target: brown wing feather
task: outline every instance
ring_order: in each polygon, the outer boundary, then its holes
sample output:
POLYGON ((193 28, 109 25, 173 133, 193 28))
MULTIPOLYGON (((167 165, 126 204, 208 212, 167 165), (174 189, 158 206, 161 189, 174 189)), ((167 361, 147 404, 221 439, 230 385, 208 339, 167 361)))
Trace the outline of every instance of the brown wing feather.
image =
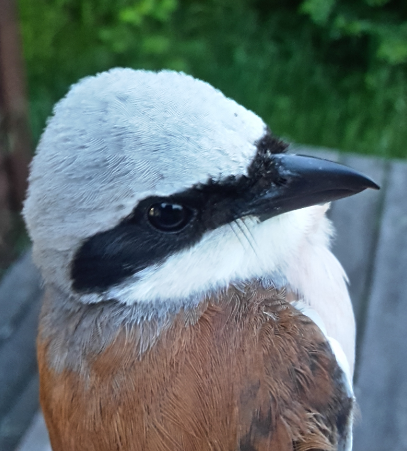
POLYGON ((101 352, 89 352, 79 372, 66 369, 58 372, 50 368, 47 352, 52 340, 42 329, 38 343, 38 356, 41 380, 41 402, 54 451, 110 451, 114 450, 129 451, 287 451, 336 450, 338 439, 338 416, 350 414, 351 405, 342 388, 340 371, 323 335, 313 323, 286 303, 280 293, 273 290, 229 290, 222 302, 209 302, 195 325, 185 326, 185 313, 178 314, 149 351, 140 355, 136 344, 137 328, 120 329, 111 344, 101 352))

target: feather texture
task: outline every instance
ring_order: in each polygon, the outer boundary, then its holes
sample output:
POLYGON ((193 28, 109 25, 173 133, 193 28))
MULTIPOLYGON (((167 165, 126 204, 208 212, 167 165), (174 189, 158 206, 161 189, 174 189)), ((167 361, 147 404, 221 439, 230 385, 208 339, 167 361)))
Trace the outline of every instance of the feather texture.
MULTIPOLYGON (((342 381, 342 372, 325 337, 315 324, 286 301, 284 292, 247 285, 244 289, 230 288, 222 297, 205 300, 197 312, 181 312, 174 314, 147 353, 141 351, 139 325, 119 327, 101 353, 82 342, 83 360, 79 369, 54 369, 50 363, 50 352, 62 331, 50 333, 41 326, 38 342, 38 355, 41 379, 41 402, 54 451, 76 451, 79 447, 91 451, 185 450, 242 451, 282 451, 337 450, 346 437, 346 424, 352 408, 352 399, 348 397, 342 381), (192 314, 194 324, 188 322, 192 314)), ((47 315, 45 302, 43 318, 47 315)))

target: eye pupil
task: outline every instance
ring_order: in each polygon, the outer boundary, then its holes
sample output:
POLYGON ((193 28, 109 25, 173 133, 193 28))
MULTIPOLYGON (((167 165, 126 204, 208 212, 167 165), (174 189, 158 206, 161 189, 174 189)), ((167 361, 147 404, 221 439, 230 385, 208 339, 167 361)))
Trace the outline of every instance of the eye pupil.
POLYGON ((192 216, 192 211, 188 208, 178 204, 176 204, 161 202, 163 203, 158 203, 151 206, 148 211, 148 219, 153 226, 159 230, 170 232, 178 231, 185 227, 191 218, 192 216))

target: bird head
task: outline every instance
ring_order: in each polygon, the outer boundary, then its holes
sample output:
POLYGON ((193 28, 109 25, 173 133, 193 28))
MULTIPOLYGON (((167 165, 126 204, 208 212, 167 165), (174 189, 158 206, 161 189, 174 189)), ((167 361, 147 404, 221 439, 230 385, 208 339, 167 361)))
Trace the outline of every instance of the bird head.
POLYGON ((166 71, 156 73, 129 69, 115 69, 83 79, 57 104, 44 132, 32 163, 24 214, 33 243, 34 258, 42 272, 46 285, 54 287, 76 302, 95 303, 112 299, 128 305, 168 305, 196 302, 209 293, 253 280, 263 280, 277 287, 286 285, 299 251, 309 237, 309 230, 319 227, 315 239, 326 247, 330 232, 328 221, 321 219, 326 208, 320 205, 376 186, 371 180, 344 166, 321 159, 287 154, 285 144, 274 136, 260 118, 206 83, 181 73, 166 71))

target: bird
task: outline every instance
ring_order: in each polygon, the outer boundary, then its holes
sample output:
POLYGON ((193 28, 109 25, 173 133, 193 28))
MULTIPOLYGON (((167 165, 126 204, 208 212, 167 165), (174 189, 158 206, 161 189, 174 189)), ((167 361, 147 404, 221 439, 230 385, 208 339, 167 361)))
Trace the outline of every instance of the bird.
POLYGON ((287 144, 275 135, 262 119, 205 82, 180 72, 116 68, 79 80, 56 105, 42 135, 30 168, 29 185, 23 213, 33 245, 33 259, 41 271, 45 291, 38 328, 37 353, 40 381, 40 400, 53 451, 274 451, 351 451, 355 401, 352 386, 355 355, 355 323, 344 270, 329 249, 334 230, 326 214, 331 201, 378 187, 371 179, 348 167, 323 159, 289 153, 287 144))

